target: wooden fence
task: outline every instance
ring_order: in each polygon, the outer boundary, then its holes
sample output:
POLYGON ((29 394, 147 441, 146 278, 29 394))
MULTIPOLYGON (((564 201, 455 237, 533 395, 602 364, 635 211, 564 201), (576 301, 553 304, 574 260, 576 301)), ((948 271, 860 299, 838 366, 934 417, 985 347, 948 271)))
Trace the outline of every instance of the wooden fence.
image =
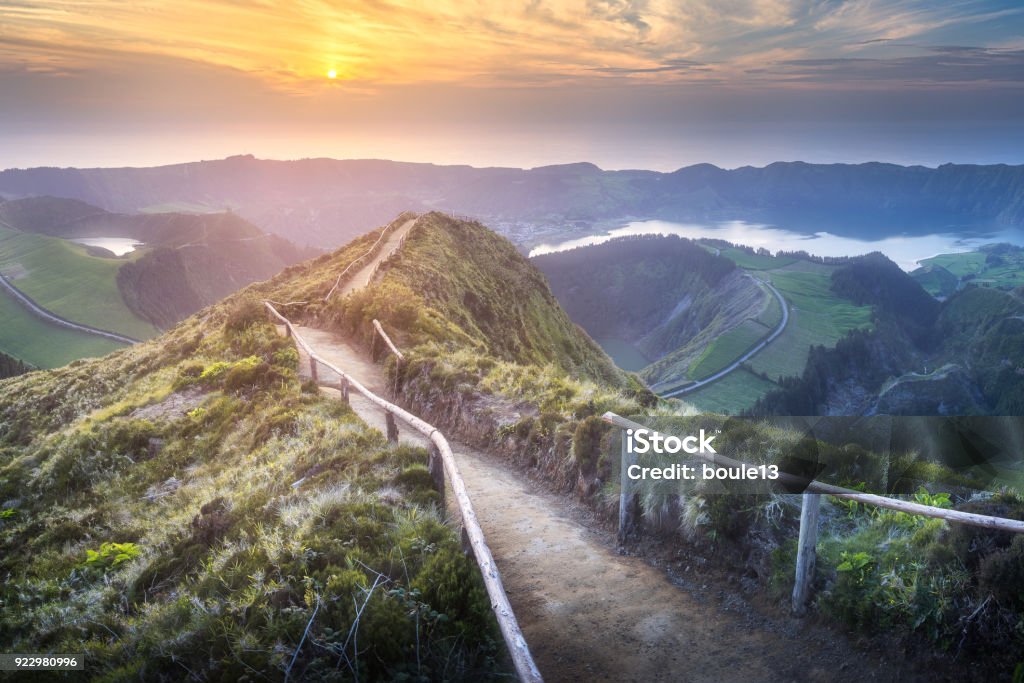
POLYGON ((383 228, 379 237, 369 249, 363 254, 357 257, 342 270, 337 277, 335 283, 324 298, 325 303, 331 298, 348 272, 374 254, 392 227, 402 225, 411 219, 404 214, 383 228))
MULTIPOLYGON (((479 567, 500 629, 519 678, 523 682, 541 682, 542 678, 535 664, 508 599, 497 567, 477 519, 464 482, 447 439, 439 430, 414 415, 376 395, 342 370, 319 356, 297 332, 289 320, 279 313, 270 302, 263 302, 273 319, 285 326, 286 332, 309 357, 311 376, 318 380, 318 364, 336 373, 341 378, 339 387, 343 400, 347 400, 352 389, 385 412, 389 441, 398 441, 397 418, 430 441, 429 469, 435 485, 443 496, 446 473, 461 515, 463 542, 467 544, 479 567)), ((378 323, 375 327, 383 335, 383 330, 378 323)), ((387 338, 390 348, 398 352, 387 338)))
MULTIPOLYGON (((794 587, 792 599, 794 612, 800 613, 804 610, 815 564, 820 498, 822 494, 906 513, 991 529, 1024 534, 1024 521, 984 515, 936 507, 899 499, 856 491, 819 482, 780 472, 777 481, 804 488, 794 587)), ((619 538, 621 543, 635 523, 634 489, 627 474, 627 468, 633 463, 627 452, 625 438, 622 442, 622 473, 619 514, 619 538)), ((694 456, 715 465, 729 467, 749 467, 750 465, 720 454, 695 453, 694 456)), ((647 429, 643 425, 607 411, 602 417, 604 421, 622 429, 647 429)))

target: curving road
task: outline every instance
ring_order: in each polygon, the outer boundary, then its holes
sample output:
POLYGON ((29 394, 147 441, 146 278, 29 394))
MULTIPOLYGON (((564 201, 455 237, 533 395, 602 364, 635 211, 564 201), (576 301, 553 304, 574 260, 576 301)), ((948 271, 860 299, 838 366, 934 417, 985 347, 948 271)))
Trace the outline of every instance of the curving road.
POLYGON ((50 323, 78 331, 106 338, 118 342, 128 344, 135 344, 140 342, 133 338, 70 321, 60 317, 41 307, 15 287, 5 276, 0 275, 0 284, 21 304, 34 315, 50 323))
POLYGON ((776 329, 767 337, 763 339, 749 351, 731 364, 709 377, 676 390, 661 394, 662 398, 671 398, 692 392, 723 377, 737 369, 742 364, 759 352, 780 335, 784 331, 789 319, 789 310, 781 293, 768 282, 759 280, 750 275, 745 274, 769 289, 776 297, 781 307, 782 313, 782 319, 776 329))

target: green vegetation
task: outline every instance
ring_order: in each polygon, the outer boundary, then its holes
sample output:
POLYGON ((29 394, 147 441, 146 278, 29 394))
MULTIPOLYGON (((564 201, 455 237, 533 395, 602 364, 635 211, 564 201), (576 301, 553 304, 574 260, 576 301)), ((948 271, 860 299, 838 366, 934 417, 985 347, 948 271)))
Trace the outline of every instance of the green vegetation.
POLYGON ((0 379, 4 379, 26 373, 35 369, 30 365, 25 363, 19 359, 4 353, 0 351, 0 379))
POLYGON ((928 265, 917 269, 911 273, 912 277, 931 295, 938 298, 945 298, 953 294, 959 286, 959 278, 941 266, 933 265, 928 265))
POLYGON ((796 258, 788 256, 773 256, 769 253, 759 252, 733 246, 727 246, 720 249, 721 255, 731 260, 738 266, 746 270, 772 270, 786 266, 796 262, 796 258))
POLYGON ((425 450, 389 444, 341 404, 298 382, 295 348, 268 323, 258 302, 240 295, 187 320, 165 336, 95 361, 80 361, 49 373, 31 373, 0 383, 0 496, 4 511, 0 516, 0 640, 16 650, 84 652, 89 676, 102 680, 175 679, 185 674, 219 680, 291 677, 296 680, 338 675, 365 680, 474 680, 495 675, 501 655, 500 640, 476 566, 464 553, 424 472, 425 450))
POLYGON ((771 329, 753 319, 748 319, 715 338, 691 366, 689 372, 689 378, 696 380, 702 380, 714 374, 735 361, 751 349, 760 341, 771 333, 771 329))
MULTIPOLYGON (((1024 596, 1020 588, 1024 538, 1004 532, 995 532, 826 498, 825 523, 820 539, 816 581, 820 591, 817 602, 821 611, 855 629, 872 634, 882 630, 907 637, 912 634, 949 653, 984 650, 994 671, 1011 672, 1024 645, 1024 596)), ((1024 502, 1016 493, 1004 492, 959 505, 960 510, 1024 519, 1024 502)), ((923 486, 911 497, 917 502, 938 507, 952 507, 949 493, 930 494, 923 486)), ((776 571, 792 571, 792 557, 778 554, 776 571)))
POLYGON ((39 368, 51 368, 64 365, 76 359, 101 356, 125 346, 112 340, 58 326, 44 321, 28 311, 5 291, 0 291, 0 320, 4 321, 0 327, 0 348, 5 352, 39 368))
POLYGON ((1024 285, 1024 248, 1008 244, 992 244, 982 246, 978 251, 940 255, 920 261, 921 267, 910 274, 934 296, 951 296, 961 284, 969 282, 976 285, 1004 289, 1010 289, 1024 285))
POLYGON ((87 247, 61 239, 0 228, 0 273, 18 272, 12 283, 35 303, 59 316, 72 321, 142 339, 151 337, 157 331, 152 325, 137 316, 125 305, 117 286, 117 272, 126 260, 89 255, 87 247))
POLYGON ((581 331, 558 305, 541 272, 520 255, 509 241, 478 224, 456 221, 441 214, 433 213, 422 216, 407 237, 404 247, 382 272, 381 281, 331 305, 323 314, 335 320, 349 332, 362 331, 368 341, 373 335, 369 322, 375 317, 388 324, 388 328, 401 330, 406 347, 432 343, 450 347, 470 348, 495 359, 525 365, 552 365, 572 374, 613 384, 623 384, 622 375, 594 341, 581 331))
POLYGON ((654 358, 676 349, 682 339, 693 335, 690 328, 713 319, 722 305, 710 293, 737 269, 727 260, 709 253, 692 241, 670 236, 647 235, 621 238, 598 245, 534 257, 531 262, 543 271, 556 295, 572 319, 596 338, 613 338, 642 344, 645 355, 654 358))
POLYGON ((781 270, 768 273, 771 282, 783 295, 790 307, 790 318, 786 329, 780 336, 747 362, 752 371, 772 379, 800 376, 806 367, 810 349, 815 346, 832 347, 851 330, 869 328, 871 324, 871 306, 859 306, 831 291, 831 277, 825 273, 781 270))
POLYGON ((751 372, 746 367, 742 366, 721 379, 685 395, 679 397, 680 401, 693 405, 701 411, 728 414, 738 414, 752 407, 759 397, 776 388, 775 384, 751 372))

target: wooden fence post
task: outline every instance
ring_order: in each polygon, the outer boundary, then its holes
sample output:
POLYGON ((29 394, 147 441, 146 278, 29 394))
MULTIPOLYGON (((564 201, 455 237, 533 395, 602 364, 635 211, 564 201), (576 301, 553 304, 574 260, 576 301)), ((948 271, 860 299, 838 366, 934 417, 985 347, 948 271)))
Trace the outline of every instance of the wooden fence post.
POLYGON ((342 377, 340 385, 340 391, 342 400, 347 404, 350 404, 350 389, 348 380, 344 377, 342 377))
POLYGON ((317 363, 316 359, 311 356, 310 359, 310 371, 311 377, 313 382, 318 382, 318 372, 317 363))
POLYGON ((292 330, 290 325, 285 325, 285 334, 287 338, 291 338, 292 336, 292 330))
POLYGON ((386 414, 386 422, 387 440, 390 442, 397 442, 399 434, 396 421, 392 413, 389 410, 386 414))
POLYGON ((626 430, 620 430, 621 440, 621 481, 620 490, 619 513, 618 544, 623 544, 633 525, 634 509, 633 500, 634 494, 632 480, 627 476, 632 454, 628 452, 626 430))
POLYGON ((792 597, 792 609, 795 614, 802 615, 805 611, 811 585, 813 581, 820 506, 820 494, 805 494, 803 496, 800 524, 795 580, 792 597))
POLYGON ((445 493, 445 478, 444 467, 442 457, 438 448, 435 444, 431 443, 429 453, 428 469, 435 489, 440 495, 440 505, 444 509, 445 493))

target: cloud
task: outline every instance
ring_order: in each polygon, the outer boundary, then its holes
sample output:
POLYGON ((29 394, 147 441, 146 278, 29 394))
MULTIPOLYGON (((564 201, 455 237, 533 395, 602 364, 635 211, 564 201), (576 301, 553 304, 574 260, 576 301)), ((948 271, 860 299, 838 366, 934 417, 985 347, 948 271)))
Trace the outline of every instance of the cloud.
POLYGON ((1024 50, 997 50, 965 46, 943 46, 928 49, 926 54, 886 59, 878 58, 829 58, 788 60, 771 65, 759 72, 764 75, 824 83, 848 84, 854 82, 880 84, 893 81, 905 84, 964 84, 971 85, 1000 83, 1007 84, 1024 83, 1024 50))

